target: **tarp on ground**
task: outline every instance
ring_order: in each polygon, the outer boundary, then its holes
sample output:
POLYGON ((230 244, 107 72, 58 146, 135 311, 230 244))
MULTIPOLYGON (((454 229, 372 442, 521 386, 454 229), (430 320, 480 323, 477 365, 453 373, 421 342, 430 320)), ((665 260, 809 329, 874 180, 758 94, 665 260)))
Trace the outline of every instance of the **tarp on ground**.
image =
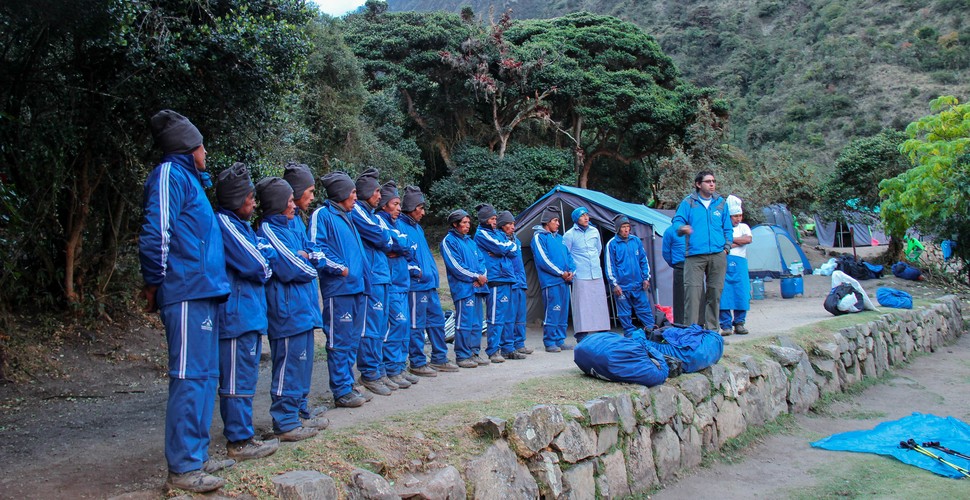
POLYGON ((672 270, 662 258, 662 234, 671 224, 671 218, 644 205, 621 201, 598 191, 562 185, 558 185, 520 213, 515 219, 516 233, 525 248, 523 254, 528 283, 528 322, 542 321, 543 307, 538 279, 535 269, 531 247, 534 226, 539 224, 541 212, 552 204, 560 209, 563 218, 560 233, 564 234, 573 224, 571 214, 574 209, 582 206, 588 209, 592 224, 599 229, 603 247, 614 235, 613 217, 621 213, 627 216, 631 223, 631 234, 638 236, 643 242, 651 270, 652 298, 653 304, 670 305, 673 299, 672 288, 673 277, 672 270))
POLYGON ((811 274, 813 270, 807 257, 789 233, 779 226, 763 225, 752 228, 752 242, 747 247, 747 254, 749 277, 753 278, 770 276, 774 278, 789 274, 789 266, 796 261, 802 263, 804 273, 811 274))
MULTIPOLYGON (((898 420, 881 423, 871 430, 854 431, 837 434, 812 443, 811 446, 827 450, 872 453, 893 457, 904 463, 916 466, 945 477, 960 478, 964 476, 958 471, 918 452, 900 447, 900 442, 913 439, 919 444, 926 442, 938 442, 943 446, 965 454, 970 454, 970 425, 952 417, 941 417, 930 414, 913 413, 912 415, 898 420)), ((948 461, 966 469, 970 469, 970 461, 947 454, 939 450, 929 450, 948 461)))
POLYGON ((820 246, 827 247, 848 247, 853 246, 853 239, 856 247, 885 245, 889 244, 889 238, 883 231, 881 220, 875 215, 854 211, 843 211, 841 220, 825 220, 818 214, 814 215, 816 235, 820 246))

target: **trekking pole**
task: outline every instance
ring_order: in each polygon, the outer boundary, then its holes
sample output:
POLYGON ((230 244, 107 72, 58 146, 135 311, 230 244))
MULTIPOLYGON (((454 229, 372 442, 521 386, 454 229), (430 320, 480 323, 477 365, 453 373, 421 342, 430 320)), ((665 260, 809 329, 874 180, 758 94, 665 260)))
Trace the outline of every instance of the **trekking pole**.
POLYGON ((934 448, 949 454, 963 459, 970 460, 970 456, 943 446, 941 446, 940 442, 924 442, 921 446, 928 448, 934 448))
POLYGON ((916 443, 914 439, 910 439, 907 441, 900 441, 900 447, 907 449, 916 451, 924 455, 934 459, 958 471, 965 477, 970 477, 970 471, 964 468, 952 463, 937 455, 916 443))

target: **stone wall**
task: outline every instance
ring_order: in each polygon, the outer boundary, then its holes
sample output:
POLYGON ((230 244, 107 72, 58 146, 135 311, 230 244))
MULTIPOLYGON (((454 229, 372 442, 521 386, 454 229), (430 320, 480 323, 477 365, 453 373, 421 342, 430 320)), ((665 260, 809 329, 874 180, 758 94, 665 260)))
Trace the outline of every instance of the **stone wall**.
POLYGON ((461 473, 450 466, 399 479, 393 487, 380 476, 359 469, 345 492, 349 498, 448 498, 511 499, 543 497, 568 499, 617 498, 643 493, 674 478, 681 471, 700 465, 704 452, 718 450, 726 441, 784 414, 806 412, 822 394, 842 391, 866 377, 878 377, 893 366, 906 362, 916 352, 930 353, 962 335, 963 320, 958 299, 949 295, 927 309, 894 311, 868 323, 847 327, 820 340, 810 341, 807 350, 786 337, 755 355, 741 355, 735 363, 727 359, 700 373, 686 374, 659 386, 587 401, 582 407, 539 405, 506 421, 490 417, 473 426, 479 434, 495 439, 485 453, 467 463, 461 473))

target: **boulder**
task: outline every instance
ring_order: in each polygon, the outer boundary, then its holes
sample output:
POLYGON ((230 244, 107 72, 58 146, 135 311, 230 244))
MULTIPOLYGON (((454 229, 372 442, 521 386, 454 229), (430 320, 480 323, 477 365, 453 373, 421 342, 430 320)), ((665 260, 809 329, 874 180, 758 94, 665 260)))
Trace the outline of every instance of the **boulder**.
POLYGON ((398 500, 400 497, 391 485, 384 477, 364 469, 356 469, 351 473, 350 484, 346 490, 348 500, 398 500))
POLYGON ((597 439, 595 430, 583 426, 578 422, 570 420, 565 423, 565 429, 552 441, 552 447, 561 453, 563 460, 569 463, 575 463, 592 456, 597 453, 597 439))
MULTIPOLYGON (((478 499, 505 500, 512 499, 528 499, 537 498, 539 494, 538 485, 527 467, 519 463, 515 455, 504 441, 496 441, 483 455, 467 463, 465 472, 471 497, 478 499)), ((465 489, 462 483, 460 495, 447 498, 465 498, 465 489)))
POLYGON ((329 476, 316 471, 292 471, 275 477, 270 480, 274 484, 276 497, 287 500, 324 500, 337 498, 338 492, 334 480, 329 476))
POLYGON ((524 458, 529 458, 547 447, 552 441, 566 426, 561 411, 557 406, 547 405, 537 405, 530 411, 517 413, 507 425, 507 434, 509 443, 513 446, 517 453, 524 458))
POLYGON ((628 450, 627 467, 631 482, 630 486, 633 494, 640 494, 645 493, 655 486, 658 480, 653 457, 650 428, 646 426, 639 426, 628 442, 628 450))
POLYGON ((596 498, 596 484, 594 478, 594 466, 592 461, 584 461, 576 464, 564 471, 562 475, 563 485, 564 490, 562 498, 569 500, 584 500, 596 498))

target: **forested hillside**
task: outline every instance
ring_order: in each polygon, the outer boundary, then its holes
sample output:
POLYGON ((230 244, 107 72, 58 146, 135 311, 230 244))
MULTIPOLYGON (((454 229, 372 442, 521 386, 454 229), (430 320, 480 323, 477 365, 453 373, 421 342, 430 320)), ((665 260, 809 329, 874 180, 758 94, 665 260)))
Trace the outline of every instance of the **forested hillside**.
POLYGON ((477 15, 487 16, 491 6, 494 16, 511 7, 515 18, 550 18, 581 10, 614 16, 635 23, 654 36, 685 77, 699 86, 715 86, 727 100, 730 113, 729 142, 752 154, 765 150, 819 166, 830 165, 851 138, 872 136, 885 127, 901 129, 924 113, 929 99, 941 95, 953 95, 966 99, 970 92, 970 24, 970 0, 917 1, 913 0, 805 0, 788 2, 773 0, 698 1, 692 0, 643 1, 638 0, 388 0, 389 11, 438 10, 456 11, 469 4, 477 15))

